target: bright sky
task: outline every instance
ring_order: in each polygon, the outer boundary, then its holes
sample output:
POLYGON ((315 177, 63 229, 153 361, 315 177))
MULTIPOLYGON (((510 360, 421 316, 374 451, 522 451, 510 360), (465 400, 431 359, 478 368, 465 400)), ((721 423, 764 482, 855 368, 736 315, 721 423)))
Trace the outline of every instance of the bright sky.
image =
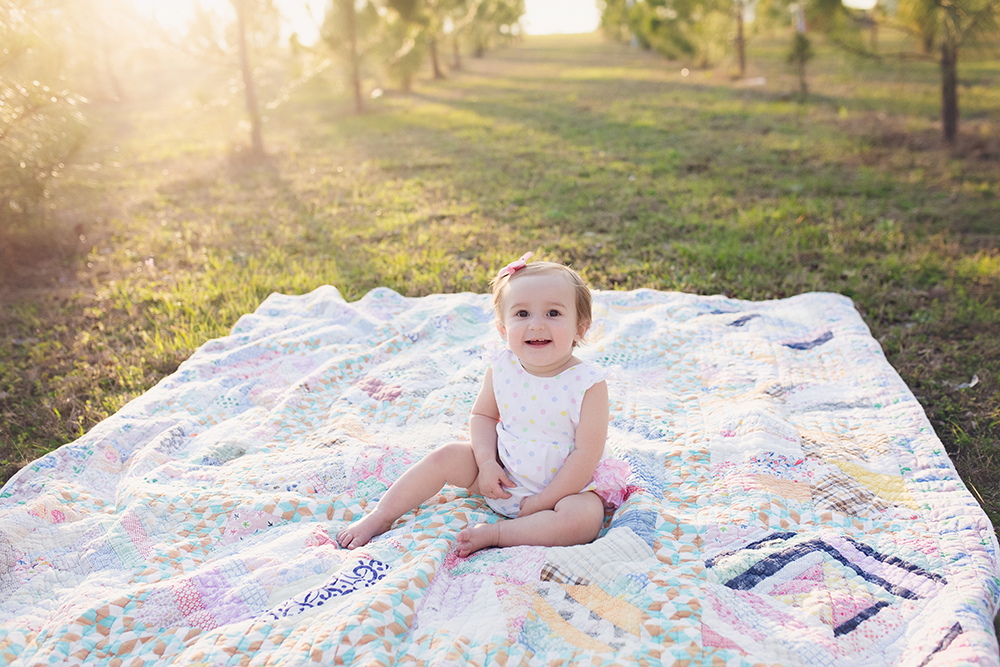
POLYGON ((522 22, 527 33, 531 35, 573 33, 588 33, 597 30, 600 20, 600 14, 595 0, 525 0, 526 14, 522 22))
MULTIPOLYGON (((318 37, 318 26, 322 21, 325 10, 329 0, 276 0, 277 7, 289 25, 283 27, 283 36, 287 37, 294 31, 299 33, 301 41, 310 43, 318 37)), ((169 28, 182 28, 187 24, 192 14, 192 0, 132 0, 135 6, 145 13, 155 15, 162 24, 169 28)), ((201 0, 201 4, 218 15, 228 20, 233 18, 234 10, 229 0, 201 0)))
MULTIPOLYGON (((590 33, 597 29, 600 17, 596 0, 525 0, 526 14, 522 21, 528 34, 590 33)), ((300 39, 303 43, 312 43, 317 37, 318 25, 322 19, 328 0, 277 0, 277 5, 290 24, 286 29, 287 33, 298 32, 300 39)), ((154 13, 163 24, 169 27, 179 28, 185 25, 191 14, 191 0, 133 0, 136 6, 147 13, 154 13)), ((220 15, 227 17, 232 15, 232 8, 228 0, 202 0, 204 6, 212 8, 220 15)))

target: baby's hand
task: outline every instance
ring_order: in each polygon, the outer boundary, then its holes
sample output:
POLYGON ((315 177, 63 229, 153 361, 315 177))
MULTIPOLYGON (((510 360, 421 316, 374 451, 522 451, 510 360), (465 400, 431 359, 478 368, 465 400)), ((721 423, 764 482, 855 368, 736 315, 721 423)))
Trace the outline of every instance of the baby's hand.
POLYGON ((521 501, 518 516, 527 516, 540 511, 553 509, 554 508, 546 503, 538 493, 524 497, 521 501))
POLYGON ((501 466, 495 461, 489 461, 479 467, 478 484, 480 493, 487 498, 498 499, 503 499, 510 498, 511 494, 504 488, 516 486, 509 478, 501 466))

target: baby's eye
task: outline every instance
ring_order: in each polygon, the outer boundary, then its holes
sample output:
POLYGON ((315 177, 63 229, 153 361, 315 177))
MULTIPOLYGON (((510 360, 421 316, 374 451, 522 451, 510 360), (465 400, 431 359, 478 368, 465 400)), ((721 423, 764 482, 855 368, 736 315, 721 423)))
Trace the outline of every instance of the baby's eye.
POLYGON ((528 312, 525 310, 520 310, 516 313, 516 317, 523 318, 525 318, 529 316, 528 312))
POLYGON ((561 314, 558 310, 553 309, 547 312, 549 317, 557 317, 561 314))

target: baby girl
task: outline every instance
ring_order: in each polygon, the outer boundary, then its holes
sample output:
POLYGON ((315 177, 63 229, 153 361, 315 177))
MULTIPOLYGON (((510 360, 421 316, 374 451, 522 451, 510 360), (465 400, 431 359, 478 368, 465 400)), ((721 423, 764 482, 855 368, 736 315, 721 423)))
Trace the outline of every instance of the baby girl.
POLYGON ((604 452, 610 414, 606 371, 573 355, 592 323, 590 290, 574 270, 551 262, 528 263, 529 253, 501 270, 493 282, 494 308, 497 328, 507 347, 489 355, 487 372, 470 417, 470 442, 453 442, 434 450, 395 481, 370 513, 337 534, 342 547, 352 549, 365 545, 371 538, 388 530, 397 519, 435 495, 448 483, 484 497, 491 508, 510 520, 478 524, 461 530, 457 537, 457 553, 463 557, 485 547, 525 545, 562 546, 586 543, 596 538, 603 524, 605 509, 619 506, 624 500, 628 465, 604 452))

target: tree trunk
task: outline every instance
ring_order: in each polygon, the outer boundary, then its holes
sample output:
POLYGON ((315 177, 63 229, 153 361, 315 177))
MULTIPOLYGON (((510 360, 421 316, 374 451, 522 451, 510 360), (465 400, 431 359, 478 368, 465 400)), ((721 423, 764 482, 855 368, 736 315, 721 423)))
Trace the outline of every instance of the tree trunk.
POLYGON ((246 104, 251 126, 252 156, 261 158, 264 154, 262 137, 261 122, 252 70, 250 66, 246 36, 245 5, 245 0, 235 0, 238 24, 238 41, 239 53, 242 75, 244 83, 246 104))
POLYGON ((797 8, 795 20, 796 26, 796 31, 793 41, 792 53, 790 54, 789 61, 796 64, 799 78, 801 99, 804 103, 808 95, 808 87, 806 71, 806 63, 812 56, 811 45, 806 33, 806 28, 804 11, 801 6, 797 8))
POLYGON ((920 42, 923 47, 925 54, 929 55, 934 53, 934 29, 925 29, 920 35, 920 42))
POLYGON ((741 79, 745 77, 746 73, 746 58, 745 47, 744 24, 744 7, 743 0, 737 0, 736 5, 737 32, 736 37, 736 43, 738 56, 739 70, 739 75, 741 79))
POLYGON ((937 29, 936 21, 931 17, 925 17, 919 20, 920 38, 921 46, 925 55, 929 55, 934 52, 937 29))
POLYGON ((351 83, 355 104, 356 113, 361 114, 364 110, 364 102, 361 91, 360 68, 358 49, 357 45, 356 12, 354 0, 341 0, 343 13, 347 23, 351 83))
POLYGON ((434 78, 439 80, 445 78, 441 68, 439 60, 436 36, 429 39, 429 48, 430 52, 434 78))
POLYGON ((950 34, 941 44, 942 103, 942 127, 945 141, 950 144, 954 143, 957 133, 959 114, 957 84, 957 68, 958 48, 950 34))
POLYGON ((461 60, 459 38, 457 32, 452 34, 453 59, 452 68, 456 70, 461 70, 461 60))

